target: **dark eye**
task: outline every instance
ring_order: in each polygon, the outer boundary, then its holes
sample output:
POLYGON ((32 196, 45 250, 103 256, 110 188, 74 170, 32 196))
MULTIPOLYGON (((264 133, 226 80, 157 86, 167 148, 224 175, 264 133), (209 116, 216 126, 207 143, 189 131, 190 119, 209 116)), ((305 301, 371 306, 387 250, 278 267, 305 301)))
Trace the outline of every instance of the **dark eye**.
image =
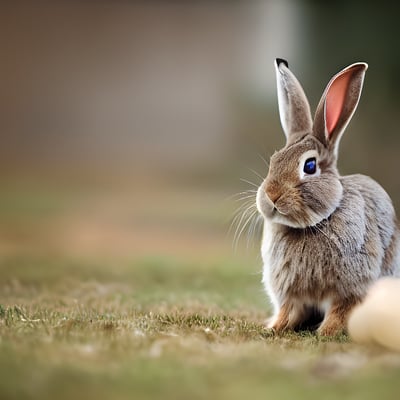
POLYGON ((316 173, 317 166, 316 159, 314 156, 313 158, 306 159, 303 170, 305 174, 311 175, 316 173))

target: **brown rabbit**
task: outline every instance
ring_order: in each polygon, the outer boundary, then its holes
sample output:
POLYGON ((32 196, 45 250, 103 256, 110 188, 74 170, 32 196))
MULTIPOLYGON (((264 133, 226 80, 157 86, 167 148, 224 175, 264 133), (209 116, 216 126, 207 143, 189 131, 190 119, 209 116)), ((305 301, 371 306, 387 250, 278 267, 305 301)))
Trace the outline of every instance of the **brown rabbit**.
POLYGON ((393 206, 390 197, 379 184, 369 177, 361 175, 340 176, 336 166, 339 141, 355 110, 359 101, 367 64, 363 63, 352 64, 335 75, 328 84, 318 106, 313 122, 308 102, 301 86, 290 70, 285 60, 279 59, 275 61, 280 119, 287 141, 285 147, 271 157, 268 175, 259 188, 257 194, 257 207, 264 220, 262 255, 264 264, 263 282, 274 308, 274 313, 267 326, 277 332, 301 327, 317 313, 323 318, 317 332, 322 335, 333 335, 344 331, 350 310, 364 298, 370 285, 380 277, 390 275, 400 275, 399 231, 393 206))

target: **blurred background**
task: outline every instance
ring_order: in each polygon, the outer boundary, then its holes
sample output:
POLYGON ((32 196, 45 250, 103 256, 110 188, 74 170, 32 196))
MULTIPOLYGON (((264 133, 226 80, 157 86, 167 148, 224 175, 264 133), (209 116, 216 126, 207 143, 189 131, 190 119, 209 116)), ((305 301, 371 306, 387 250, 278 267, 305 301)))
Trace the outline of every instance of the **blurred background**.
POLYGON ((0 248, 2 256, 21 252, 55 254, 83 257, 127 257, 168 256, 180 259, 205 259, 234 256, 231 236, 227 235, 229 220, 238 204, 229 195, 251 188, 242 178, 257 184, 261 181, 249 168, 264 176, 267 170, 261 157, 267 158, 284 143, 278 115, 273 60, 277 57, 286 58, 305 89, 314 110, 329 79, 341 68, 358 60, 369 63, 363 95, 357 111, 341 143, 339 166, 342 173, 365 173, 377 179, 389 192, 400 212, 400 184, 398 179, 400 143, 398 128, 400 55, 397 44, 398 10, 395 3, 387 5, 349 0, 326 2, 308 0, 154 1, 103 1, 5 2, 0 7, 0 164, 0 248))

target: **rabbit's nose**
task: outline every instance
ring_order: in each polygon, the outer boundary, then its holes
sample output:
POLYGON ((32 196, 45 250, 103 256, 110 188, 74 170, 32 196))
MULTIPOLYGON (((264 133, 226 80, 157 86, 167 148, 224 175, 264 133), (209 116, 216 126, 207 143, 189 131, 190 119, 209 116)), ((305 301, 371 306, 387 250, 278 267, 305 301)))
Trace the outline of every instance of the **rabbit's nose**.
POLYGON ((265 190, 265 192, 268 197, 273 204, 275 204, 277 200, 281 197, 281 195, 280 191, 276 190, 273 189, 275 188, 267 187, 265 190))

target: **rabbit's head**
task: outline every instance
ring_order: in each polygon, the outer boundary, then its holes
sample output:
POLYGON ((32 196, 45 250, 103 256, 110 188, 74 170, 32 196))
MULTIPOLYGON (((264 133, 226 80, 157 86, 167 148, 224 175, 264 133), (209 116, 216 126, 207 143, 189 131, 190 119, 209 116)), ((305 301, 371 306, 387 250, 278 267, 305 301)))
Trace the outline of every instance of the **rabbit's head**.
POLYGON ((278 223, 297 228, 314 226, 331 215, 340 204, 343 192, 336 166, 339 141, 357 106, 361 92, 367 64, 363 63, 352 64, 335 75, 328 84, 322 96, 313 121, 308 101, 300 84, 289 68, 286 60, 278 59, 275 61, 279 109, 281 122, 286 138, 286 146, 271 157, 268 175, 257 191, 257 206, 263 217, 278 223))

